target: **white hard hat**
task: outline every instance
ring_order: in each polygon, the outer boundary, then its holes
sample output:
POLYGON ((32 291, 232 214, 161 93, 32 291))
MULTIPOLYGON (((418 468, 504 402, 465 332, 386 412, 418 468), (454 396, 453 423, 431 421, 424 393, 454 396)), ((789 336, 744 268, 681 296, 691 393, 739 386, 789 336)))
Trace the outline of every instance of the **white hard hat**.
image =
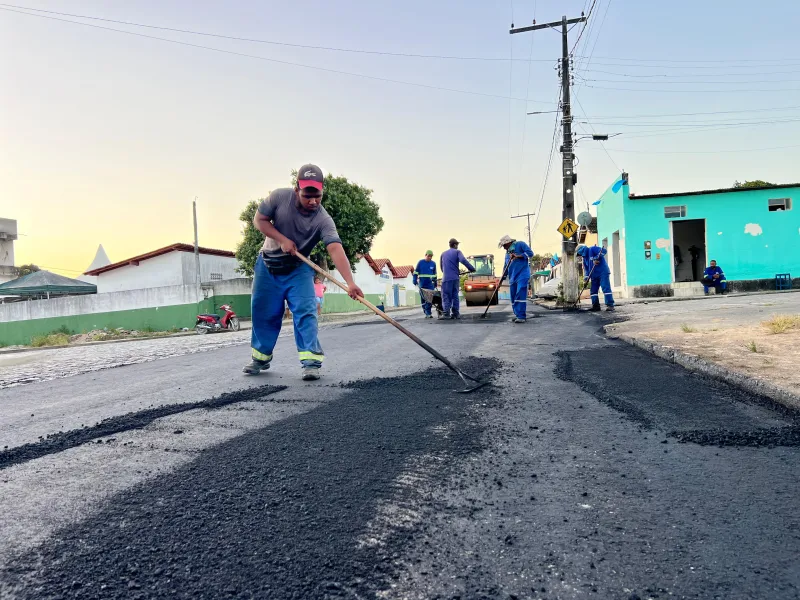
POLYGON ((509 244, 515 241, 515 240, 508 235, 504 235, 500 240, 498 246, 498 247, 502 247, 507 244, 509 244))

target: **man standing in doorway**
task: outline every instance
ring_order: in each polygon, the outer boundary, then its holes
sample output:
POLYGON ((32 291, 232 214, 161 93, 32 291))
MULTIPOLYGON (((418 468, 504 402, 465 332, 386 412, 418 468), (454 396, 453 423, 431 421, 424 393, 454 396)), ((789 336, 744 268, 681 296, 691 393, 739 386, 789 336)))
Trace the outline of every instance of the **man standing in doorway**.
POLYGON ((324 354, 318 340, 318 326, 314 284, 314 270, 294 257, 298 253, 308 257, 318 242, 323 241, 338 271, 346 281, 351 298, 363 297, 363 292, 354 282, 350 265, 331 217, 322 206, 324 181, 322 172, 316 165, 307 164, 299 170, 295 188, 276 189, 260 204, 253 221, 255 227, 265 235, 266 239, 256 262, 252 296, 252 362, 243 368, 245 374, 256 375, 270 367, 274 347, 281 329, 285 302, 293 315, 294 335, 302 370, 302 380, 318 380, 324 354))
POLYGON ((423 312, 426 319, 432 319, 432 304, 426 300, 422 290, 435 290, 437 279, 437 271, 435 262, 433 260, 433 250, 427 250, 424 258, 417 263, 413 276, 413 284, 419 286, 423 312))
POLYGON ((607 312, 613 312, 615 303, 613 297, 610 282, 610 270, 606 261, 607 249, 604 244, 602 248, 596 246, 588 247, 582 244, 578 246, 576 252, 583 260, 584 281, 591 280, 591 286, 590 291, 592 304, 591 311, 595 312, 601 310, 599 298, 599 290, 602 289, 604 296, 607 312))
POLYGON ((443 274, 442 279, 442 301, 444 314, 443 319, 460 319, 460 308, 459 295, 460 283, 459 264, 464 265, 469 272, 475 272, 475 267, 469 263, 461 251, 458 249, 459 241, 452 237, 449 241, 449 249, 440 255, 440 266, 443 274))
POLYGON ((500 241, 498 246, 505 249, 507 254, 505 259, 504 270, 506 270, 510 285, 510 295, 514 314, 513 323, 526 323, 527 295, 531 275, 530 270, 530 260, 533 255, 532 249, 523 241, 518 241, 505 234, 500 241))
POLYGON ((702 283, 703 283, 705 295, 709 295, 709 288, 713 287, 722 294, 725 294, 727 287, 726 278, 724 273, 715 260, 712 260, 709 267, 704 270, 702 283))

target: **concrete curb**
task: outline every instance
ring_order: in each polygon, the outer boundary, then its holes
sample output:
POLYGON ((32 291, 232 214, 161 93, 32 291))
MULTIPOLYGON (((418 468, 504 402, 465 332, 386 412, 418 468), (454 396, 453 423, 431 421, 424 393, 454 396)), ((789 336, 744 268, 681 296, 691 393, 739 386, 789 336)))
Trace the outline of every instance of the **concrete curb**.
POLYGON ((751 393, 767 397, 783 405, 796 410, 800 410, 800 396, 792 393, 773 384, 750 377, 741 373, 734 372, 709 361, 651 341, 634 337, 623 333, 619 334, 609 332, 606 325, 604 328, 608 337, 612 339, 616 339, 646 351, 668 362, 679 365, 688 370, 697 372, 733 385, 751 393))

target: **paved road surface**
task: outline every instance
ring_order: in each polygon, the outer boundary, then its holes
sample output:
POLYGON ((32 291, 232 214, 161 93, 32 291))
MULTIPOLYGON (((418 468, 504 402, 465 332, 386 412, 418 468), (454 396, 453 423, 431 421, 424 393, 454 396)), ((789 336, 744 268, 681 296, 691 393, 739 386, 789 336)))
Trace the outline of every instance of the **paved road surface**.
POLYGON ((470 395, 452 394, 459 381, 386 324, 329 327, 321 337, 328 356, 322 381, 302 383, 290 339, 281 339, 273 369, 259 378, 243 379, 237 372, 249 354, 245 344, 0 389, 0 467, 0 598, 726 598, 800 598, 800 501, 797 494, 800 454, 797 416, 723 385, 705 380, 603 337, 597 316, 544 312, 523 327, 509 324, 503 308, 492 321, 452 323, 408 320, 411 329, 473 372, 491 376, 495 385, 470 395))

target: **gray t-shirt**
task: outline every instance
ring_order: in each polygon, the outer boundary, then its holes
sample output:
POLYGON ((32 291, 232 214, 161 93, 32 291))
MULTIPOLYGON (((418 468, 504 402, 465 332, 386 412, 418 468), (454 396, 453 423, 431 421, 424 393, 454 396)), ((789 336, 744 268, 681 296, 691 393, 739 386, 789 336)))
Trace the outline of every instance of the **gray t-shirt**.
MULTIPOLYGON (((327 245, 332 243, 341 242, 333 220, 322 205, 315 212, 308 214, 303 214, 298 207, 295 192, 292 188, 283 188, 272 191, 267 199, 261 202, 258 209, 260 213, 269 219, 280 233, 295 243, 300 253, 308 257, 317 243, 321 240, 327 245)), ((278 256, 287 255, 281 249, 278 242, 266 236, 262 251, 271 256, 278 256)))

